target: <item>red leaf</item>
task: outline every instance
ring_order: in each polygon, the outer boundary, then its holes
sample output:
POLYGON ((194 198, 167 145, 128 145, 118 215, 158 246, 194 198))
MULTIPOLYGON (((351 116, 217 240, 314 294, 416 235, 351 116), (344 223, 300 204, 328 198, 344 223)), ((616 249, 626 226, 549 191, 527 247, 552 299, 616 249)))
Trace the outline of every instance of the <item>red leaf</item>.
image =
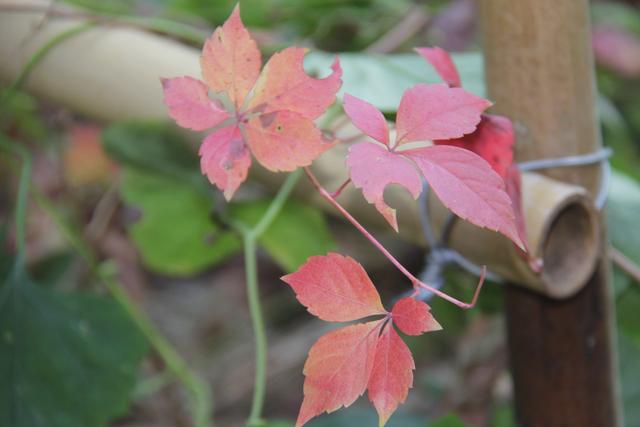
POLYGON ((507 177, 507 171, 513 162, 513 148, 515 141, 515 136, 513 127, 511 121, 507 118, 502 116, 485 114, 478 126, 476 131, 461 138, 455 139, 433 141, 438 145, 449 145, 467 149, 474 152, 486 160, 497 173, 504 179, 507 177))
POLYGON ((442 329, 440 325, 431 314, 429 306, 425 303, 409 297, 398 300, 392 310, 392 317, 393 321, 404 334, 416 336, 426 332, 434 331, 442 329))
POLYGON ((364 142, 350 147, 346 162, 349 169, 352 182, 358 188, 362 188, 364 197, 369 203, 373 203, 378 210, 397 232, 398 228, 395 209, 388 206, 384 200, 384 191, 387 185, 392 184, 400 185, 409 191, 415 200, 420 193, 422 188, 420 175, 413 165, 408 162, 403 156, 372 143, 364 142))
POLYGON ((461 82, 460 77, 457 69, 448 52, 438 47, 429 48, 425 47, 420 48, 415 48, 415 51, 423 57, 426 61, 430 63, 443 80, 451 87, 461 87, 461 82))
POLYGON ((219 189, 223 191, 226 199, 229 201, 241 183, 245 181, 251 163, 251 159, 249 151, 243 141, 239 129, 235 126, 230 126, 215 131, 206 137, 200 148, 199 153, 201 160, 201 167, 202 173, 206 175, 211 183, 215 184, 219 189))
POLYGON ((341 84, 342 71, 337 58, 332 67, 333 73, 325 79, 315 79, 305 74, 303 67, 304 49, 290 48, 273 55, 260 75, 261 57, 256 44, 241 21, 239 9, 237 5, 230 17, 205 43, 201 59, 201 71, 206 84, 190 77, 183 77, 163 80, 165 98, 170 114, 180 126, 198 130, 214 127, 223 123, 226 127, 224 132, 219 129, 207 138, 201 149, 201 169, 213 183, 225 192, 225 196, 228 200, 246 178, 251 152, 262 165, 272 171, 292 171, 299 167, 306 166, 331 146, 313 122, 332 103, 341 84), (229 99, 234 106, 225 105, 230 111, 223 111, 219 101, 209 100, 208 89, 229 99), (253 99, 246 99, 251 92, 253 99), (253 107, 248 112, 246 105, 253 107))
POLYGON ((519 246, 523 246, 516 227, 514 211, 509 197, 504 190, 504 182, 498 174, 494 172, 485 160, 468 150, 450 146, 440 145, 402 152, 414 161, 438 197, 446 207, 459 216, 478 226, 501 232, 519 246))
POLYGON ((310 119, 314 119, 320 116, 329 106, 335 102, 335 96, 341 85, 342 70, 337 58, 332 66, 333 74, 323 79, 317 79, 309 76, 304 72, 303 61, 306 49, 291 47, 273 55, 266 64, 256 84, 249 108, 265 113, 281 110, 290 110, 310 119))
POLYGON ((223 25, 215 30, 213 34, 205 43, 201 58, 201 69, 204 80, 213 92, 226 92, 237 109, 242 105, 244 99, 253 86, 260 72, 261 62, 261 55, 255 42, 241 21, 239 5, 236 5, 231 15, 223 25))
POLYGON ((281 279, 292 287, 299 301, 308 308, 309 312, 326 321, 351 321, 373 315, 385 314, 386 310, 383 307, 378 293, 363 267, 353 259, 336 253, 330 253, 325 256, 313 256, 301 267, 294 273, 285 276, 281 279))
POLYGON ((241 126, 245 131, 246 141, 257 160, 266 168, 272 171, 292 171, 300 167, 309 165, 322 153, 333 146, 332 141, 327 140, 311 120, 294 112, 283 110, 257 116, 241 126))
POLYGON ((216 102, 209 98, 206 85, 199 80, 189 77, 176 77, 178 78, 161 79, 164 91, 164 102, 168 106, 170 116, 182 127, 191 129, 196 131, 200 131, 214 127, 231 116, 216 102))
POLYGON ((321 337, 312 347, 304 367, 305 380, 304 385, 304 398, 295 427, 300 427, 312 418, 324 412, 332 412, 343 406, 349 406, 365 391, 372 370, 379 330, 384 321, 374 321, 366 323, 349 326, 328 333, 321 337))
POLYGON ((400 145, 407 142, 457 138, 474 131, 481 118, 481 113, 492 104, 488 101, 459 88, 450 88, 442 84, 418 84, 405 92, 398 108, 396 124, 397 136, 395 145, 400 145))
POLYGON ((393 412, 405 401, 409 390, 412 386, 413 380, 413 370, 415 366, 410 350, 396 332, 390 323, 380 335, 376 348, 372 371, 368 384, 368 397, 374 405, 379 416, 379 425, 384 426, 393 412))
POLYGON ((389 146, 389 131, 388 126, 383 114, 374 106, 367 102, 345 93, 343 106, 346 114, 357 128, 367 135, 384 144, 389 146))

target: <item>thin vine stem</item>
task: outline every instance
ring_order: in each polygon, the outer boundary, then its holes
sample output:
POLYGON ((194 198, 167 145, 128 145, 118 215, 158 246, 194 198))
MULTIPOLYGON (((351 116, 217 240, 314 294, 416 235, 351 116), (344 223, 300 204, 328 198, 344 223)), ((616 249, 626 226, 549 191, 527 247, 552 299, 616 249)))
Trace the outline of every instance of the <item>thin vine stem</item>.
POLYGON ((19 182, 15 213, 16 257, 16 265, 23 264, 26 259, 26 214, 31 175, 32 165, 31 157, 25 148, 17 144, 12 144, 5 138, 0 135, 0 147, 4 148, 6 151, 13 152, 22 158, 22 165, 19 182))
POLYGON ((262 417, 266 388, 267 341, 264 317, 259 291, 257 257, 257 241, 278 216, 302 174, 302 168, 289 174, 264 214, 254 226, 250 228, 243 224, 231 221, 230 225, 242 236, 244 250, 245 268, 248 303, 255 340, 255 371, 253 395, 251 409, 247 423, 248 427, 256 427, 263 424, 262 417))
POLYGON ((210 416, 212 409, 211 403, 212 399, 208 386, 197 377, 189 368, 186 362, 157 329, 130 297, 120 282, 115 279, 113 268, 109 266, 99 266, 95 256, 78 231, 65 221, 52 203, 42 194, 38 190, 34 190, 35 199, 39 206, 53 221, 77 253, 84 259, 92 273, 96 275, 107 289, 138 327, 152 347, 160 356, 167 368, 183 385, 190 393, 192 397, 191 407, 194 426, 199 427, 213 427, 213 422, 210 416))
POLYGON ((322 186, 311 170, 307 167, 305 171, 309 179, 318 192, 332 205, 359 231, 406 277, 410 280, 414 288, 418 289, 421 288, 429 291, 443 299, 463 309, 469 309, 474 307, 484 282, 485 268, 483 270, 474 294, 472 301, 468 303, 461 301, 421 281, 411 273, 370 233, 326 190, 322 186))
POLYGON ((194 373, 190 369, 188 365, 175 349, 157 329, 131 298, 116 278, 112 266, 106 264, 99 267, 98 274, 102 281, 115 299, 139 328, 154 349, 160 356, 168 368, 183 384, 193 397, 192 408, 193 423, 195 427, 209 427, 214 426, 211 417, 211 396, 208 386, 194 373))

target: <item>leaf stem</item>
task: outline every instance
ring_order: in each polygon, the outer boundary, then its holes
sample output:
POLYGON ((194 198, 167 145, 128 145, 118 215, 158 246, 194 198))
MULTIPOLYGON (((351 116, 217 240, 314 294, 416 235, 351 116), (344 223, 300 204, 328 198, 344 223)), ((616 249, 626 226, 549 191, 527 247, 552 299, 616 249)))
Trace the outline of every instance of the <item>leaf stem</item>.
POLYGON ((313 185, 323 197, 332 205, 359 231, 406 277, 410 280, 414 288, 422 288, 463 309, 469 309, 474 307, 481 289, 484 282, 484 268, 474 293, 474 297, 470 303, 463 302, 421 281, 412 274, 371 234, 343 207, 339 203, 327 190, 322 187, 318 180, 307 166, 305 172, 313 185))
POLYGON ((98 268, 99 276, 114 298, 134 321, 154 349, 160 356, 168 368, 184 385, 193 397, 192 408, 194 427, 209 427, 213 425, 211 418, 211 396, 208 386, 190 370, 188 365, 175 349, 157 329, 131 298, 120 283, 114 277, 113 267, 107 264, 98 268))
POLYGON ((264 404, 266 387, 267 341, 263 312, 259 292, 257 257, 257 241, 278 216, 302 174, 302 170, 298 169, 288 176, 266 211, 255 226, 250 228, 232 221, 230 225, 242 236, 244 251, 246 282, 249 308, 255 339, 255 374, 253 396, 251 410, 247 423, 247 427, 256 427, 262 425, 262 412, 264 404))
POLYGON ((26 259, 26 211, 30 184, 32 165, 31 157, 27 150, 20 144, 12 144, 10 140, 0 134, 0 146, 6 150, 18 154, 22 159, 23 164, 21 169, 18 190, 15 213, 16 253, 16 265, 23 264, 26 259))

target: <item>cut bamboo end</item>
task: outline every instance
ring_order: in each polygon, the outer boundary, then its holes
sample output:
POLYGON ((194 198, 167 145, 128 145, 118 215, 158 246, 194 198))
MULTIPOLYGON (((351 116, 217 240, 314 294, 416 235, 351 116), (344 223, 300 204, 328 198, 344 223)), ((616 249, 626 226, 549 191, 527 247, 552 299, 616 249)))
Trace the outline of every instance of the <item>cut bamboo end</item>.
MULTIPOLYGON (((585 188, 563 183, 535 173, 524 173, 522 177, 522 195, 528 237, 532 255, 543 260, 544 265, 540 273, 533 272, 527 261, 509 240, 496 233, 478 228, 464 221, 457 221, 448 243, 475 263, 488 266, 489 270, 512 282, 554 298, 566 298, 576 293, 587 281, 594 270, 600 249, 599 214, 585 188)), ((439 231, 448 215, 446 209, 433 197, 429 201, 433 227, 439 231)))

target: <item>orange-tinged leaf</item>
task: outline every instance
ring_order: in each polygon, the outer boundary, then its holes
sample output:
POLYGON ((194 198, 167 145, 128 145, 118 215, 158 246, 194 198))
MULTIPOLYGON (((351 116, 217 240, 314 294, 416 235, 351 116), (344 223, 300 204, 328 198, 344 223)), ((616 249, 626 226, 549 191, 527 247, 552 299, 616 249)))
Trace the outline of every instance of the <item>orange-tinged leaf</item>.
POLYGON ((423 57, 426 61, 430 63, 442 79, 451 87, 461 87, 461 82, 457 68, 449 54, 446 50, 438 47, 429 48, 425 47, 415 48, 415 51, 423 57))
POLYGON ((200 148, 199 153, 201 160, 201 167, 202 173, 206 175, 211 183, 215 184, 219 189, 223 191, 226 199, 229 201, 241 183, 245 181, 251 161, 250 153, 244 142, 237 126, 229 126, 215 131, 206 137, 200 148))
POLYGON ((164 101, 168 108, 170 116, 176 121, 179 126, 197 131, 201 131, 210 128, 212 128, 230 117, 228 113, 222 108, 220 104, 209 98, 207 86, 202 82, 196 79, 189 77, 177 77, 175 78, 161 79, 164 91, 164 101))
POLYGON ((395 145, 400 145, 408 142, 457 138, 474 131, 481 118, 481 113, 492 104, 486 99, 479 97, 459 88, 451 88, 443 84, 418 84, 406 91, 402 98, 398 109, 396 123, 397 136, 395 145))
POLYGON ((337 58, 332 66, 332 75, 319 80, 306 74, 303 67, 303 61, 306 49, 294 47, 290 47, 273 55, 266 64, 256 84, 253 97, 248 108, 267 113, 280 110, 286 110, 295 112, 309 119, 314 119, 320 116, 329 106, 335 102, 336 94, 341 85, 342 70, 337 58))
POLYGON ((215 30, 213 34, 205 43, 201 58, 201 70, 204 80, 213 92, 226 92, 236 108, 240 108, 245 98, 255 83, 260 72, 261 62, 261 55, 255 42, 241 21, 239 5, 236 5, 231 15, 223 25, 215 30))
POLYGON ((386 120, 381 112, 373 105, 365 101, 345 93, 344 98, 344 110, 355 126, 367 135, 384 144, 389 146, 389 130, 386 120))
POLYGON ((419 196, 422 186, 420 175, 413 165, 404 157, 381 146, 368 142, 362 142, 350 147, 346 162, 350 172, 350 176, 355 187, 362 189, 364 197, 369 203, 373 203, 376 208, 397 232, 398 228, 395 209, 388 206, 384 200, 384 190, 390 184, 397 184, 407 189, 415 199, 419 196))
POLYGON ((378 293, 363 267, 353 259, 336 253, 330 253, 325 256, 313 256, 294 273, 285 276, 281 279, 292 287, 299 301, 307 308, 309 312, 326 321, 350 321, 374 315, 387 313, 383 307, 378 293))
POLYGON ((304 398, 295 427, 300 427, 314 417, 324 412, 332 412, 344 406, 349 406, 360 396, 364 393, 371 374, 380 327, 384 322, 379 320, 345 327, 328 333, 319 338, 310 350, 309 355, 304 367, 305 380, 304 385, 304 398))
POLYGON ((385 328, 378 340, 371 374, 368 385, 368 395, 370 400, 374 405, 379 417, 379 427, 384 426, 397 407, 405 401, 409 390, 413 383, 413 371, 415 367, 414 360, 408 347, 399 336, 390 323, 385 328))
POLYGON ((396 302, 392 310, 392 318, 395 325, 405 334, 416 336, 426 332, 443 329, 431 314, 429 306, 425 303, 409 297, 405 297, 396 302))
POLYGON ((266 168, 272 171, 293 171, 299 167, 308 166, 322 153, 333 146, 332 141, 327 140, 311 120, 297 113, 290 111, 277 111, 255 117, 242 125, 247 142, 257 160, 266 168))

